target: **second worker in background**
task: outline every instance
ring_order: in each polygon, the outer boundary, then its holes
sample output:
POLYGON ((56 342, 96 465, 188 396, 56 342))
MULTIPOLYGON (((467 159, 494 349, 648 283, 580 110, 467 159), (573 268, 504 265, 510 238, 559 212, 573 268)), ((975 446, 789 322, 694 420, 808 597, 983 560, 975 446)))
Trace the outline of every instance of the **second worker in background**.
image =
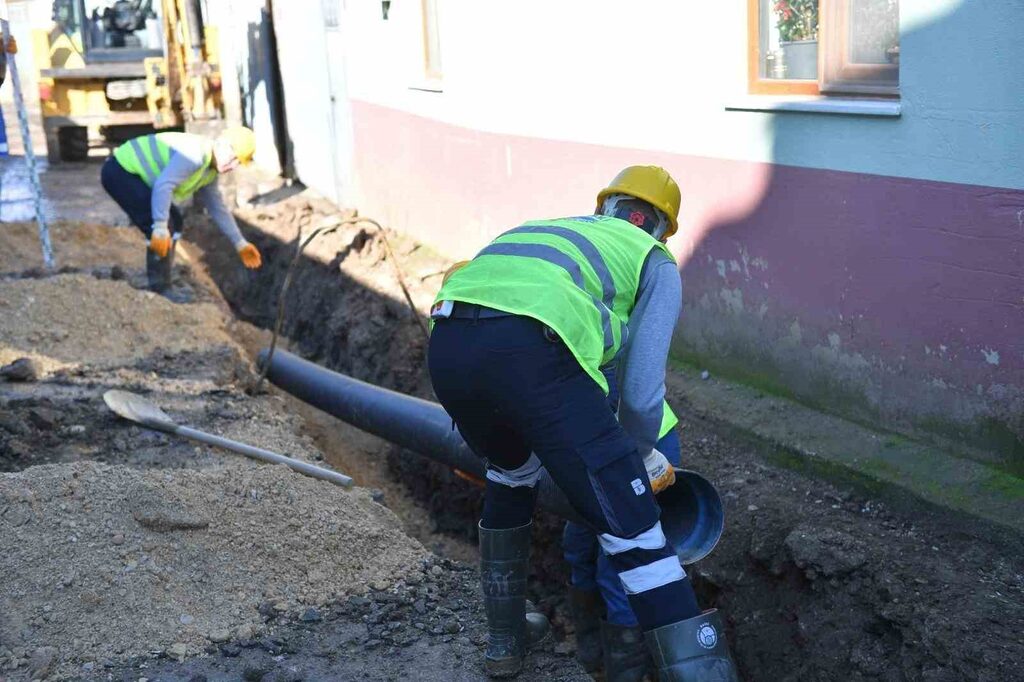
POLYGON ((146 263, 149 288, 162 294, 170 287, 175 247, 184 227, 181 213, 175 204, 194 196, 203 203, 217 227, 231 242, 244 266, 254 270, 262 265, 260 252, 242 236, 232 214, 225 204, 217 188, 218 177, 250 162, 255 152, 255 137, 252 130, 240 126, 227 129, 213 140, 196 134, 173 132, 162 132, 135 138, 119 146, 101 168, 101 185, 127 214, 134 225, 141 230, 148 242, 146 263))

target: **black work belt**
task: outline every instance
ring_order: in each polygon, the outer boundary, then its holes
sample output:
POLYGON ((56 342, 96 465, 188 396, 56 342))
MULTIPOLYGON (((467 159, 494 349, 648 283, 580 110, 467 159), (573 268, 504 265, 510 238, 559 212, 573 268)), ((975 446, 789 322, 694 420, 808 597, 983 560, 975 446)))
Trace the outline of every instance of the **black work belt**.
POLYGON ((461 302, 455 302, 451 312, 448 316, 449 318, 466 319, 485 319, 512 316, 511 313, 506 312, 480 305, 461 302))
MULTIPOLYGON (((455 319, 489 319, 513 316, 514 314, 480 305, 461 302, 455 302, 451 312, 448 317, 455 319)), ((561 343, 561 339, 554 330, 547 326, 542 324, 543 332, 546 339, 553 343, 561 343)))

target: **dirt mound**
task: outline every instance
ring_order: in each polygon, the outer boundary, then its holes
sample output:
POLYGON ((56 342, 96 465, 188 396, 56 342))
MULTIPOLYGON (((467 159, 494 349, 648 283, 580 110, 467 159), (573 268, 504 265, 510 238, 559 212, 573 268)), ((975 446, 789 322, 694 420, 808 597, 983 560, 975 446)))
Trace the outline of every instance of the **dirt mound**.
MULTIPOLYGON (((141 233, 134 227, 114 227, 100 224, 56 222, 49 227, 57 268, 89 268, 100 262, 128 269, 139 269, 145 266, 145 241, 141 233)), ((0 251, 0 273, 15 273, 43 267, 42 255, 37 226, 34 222, 8 222, 3 224, 3 247, 0 251)))
POLYGON ((177 305, 151 292, 134 289, 123 281, 101 280, 85 274, 68 274, 42 279, 0 280, 0 366, 24 356, 34 358, 45 372, 85 364, 121 365, 159 350, 170 353, 208 348, 212 346, 233 344, 223 329, 222 313, 212 304, 177 305))
POLYGON ((0 475, 0 576, 0 661, 26 663, 25 658, 55 656, 52 666, 59 674, 72 672, 79 663, 135 656, 161 650, 176 658, 198 652, 211 642, 250 637, 262 626, 264 613, 293 612, 373 588, 382 589, 418 568, 426 550, 402 532, 397 518, 364 490, 348 491, 292 473, 283 467, 237 467, 197 470, 149 471, 93 463, 35 466, 21 473, 0 475))

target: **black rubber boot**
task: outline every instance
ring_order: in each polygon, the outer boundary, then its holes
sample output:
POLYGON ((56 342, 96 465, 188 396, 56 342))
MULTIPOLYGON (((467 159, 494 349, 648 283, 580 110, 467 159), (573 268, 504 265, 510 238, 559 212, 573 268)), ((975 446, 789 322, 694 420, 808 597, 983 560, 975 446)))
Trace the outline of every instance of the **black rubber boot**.
POLYGON ((570 616, 574 626, 576 643, 576 657, 587 672, 595 672, 602 667, 601 621, 606 613, 604 603, 598 590, 581 590, 570 585, 568 591, 568 603, 570 616))
POLYGON ((601 621, 601 636, 606 682, 641 682, 649 672, 653 675, 653 669, 648 648, 645 644, 643 633, 639 626, 624 626, 601 621))
POLYGON ((512 529, 502 530, 479 529, 481 564, 481 582, 489 636, 485 656, 485 670, 490 677, 510 677, 518 674, 522 667, 527 647, 544 639, 549 631, 547 619, 540 613, 526 611, 526 583, 528 572, 532 523, 512 529))
POLYGON ((172 240, 170 249, 166 257, 162 258, 147 247, 146 258, 147 281, 149 290, 158 293, 164 293, 170 288, 172 281, 172 270, 176 243, 172 240))
POLYGON ((711 610, 699 616, 662 627, 646 633, 647 644, 652 654, 660 682, 739 682, 738 674, 725 640, 725 630, 718 610, 711 610))

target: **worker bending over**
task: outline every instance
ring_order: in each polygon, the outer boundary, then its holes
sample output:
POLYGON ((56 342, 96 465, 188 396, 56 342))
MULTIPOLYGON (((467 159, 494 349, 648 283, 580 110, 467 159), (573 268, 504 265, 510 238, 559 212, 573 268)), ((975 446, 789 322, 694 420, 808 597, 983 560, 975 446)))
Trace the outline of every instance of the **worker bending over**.
POLYGON ((669 345, 681 305, 681 285, 675 261, 661 240, 676 230, 680 195, 678 186, 663 168, 630 166, 597 196, 597 215, 531 222, 504 233, 448 279, 434 301, 428 363, 435 392, 470 447, 489 464, 480 526, 481 576, 489 633, 484 665, 491 676, 512 676, 520 671, 527 646, 545 633, 544 617, 524 612, 531 523, 541 469, 546 469, 582 519, 596 531, 600 547, 617 573, 663 682, 732 682, 737 679, 718 612, 702 613, 689 580, 661 527, 655 493, 674 482, 674 471, 656 449, 664 414, 664 376, 669 345), (607 401, 609 386, 601 368, 617 362, 618 419, 607 401))
POLYGON ((262 263, 259 251, 243 237, 217 189, 218 176, 250 162, 255 150, 255 137, 250 129, 238 126, 227 129, 214 140, 190 133, 162 132, 135 138, 119 146, 101 168, 101 184, 148 240, 146 265, 149 289, 163 293, 170 285, 175 246, 183 230, 182 214, 173 202, 183 202, 194 195, 202 202, 220 230, 231 242, 246 268, 259 268, 262 263))

